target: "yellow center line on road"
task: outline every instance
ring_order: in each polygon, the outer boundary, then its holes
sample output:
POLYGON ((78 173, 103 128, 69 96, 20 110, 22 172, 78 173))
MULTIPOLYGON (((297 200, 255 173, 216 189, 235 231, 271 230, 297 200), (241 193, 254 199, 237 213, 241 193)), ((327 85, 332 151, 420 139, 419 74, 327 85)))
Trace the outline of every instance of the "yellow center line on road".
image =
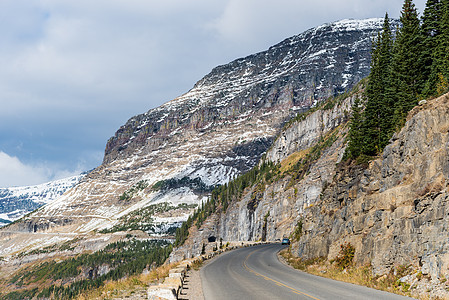
POLYGON ((303 295, 315 300, 321 300, 308 294, 300 291, 282 283, 269 277, 268 277, 257 272, 248 267, 246 263, 248 259, 257 249, 248 254, 243 263, 243 265, 245 268, 247 270, 257 276, 261 277, 266 280, 269 281, 273 282, 279 286, 281 286, 289 289, 293 292, 300 295, 303 295))

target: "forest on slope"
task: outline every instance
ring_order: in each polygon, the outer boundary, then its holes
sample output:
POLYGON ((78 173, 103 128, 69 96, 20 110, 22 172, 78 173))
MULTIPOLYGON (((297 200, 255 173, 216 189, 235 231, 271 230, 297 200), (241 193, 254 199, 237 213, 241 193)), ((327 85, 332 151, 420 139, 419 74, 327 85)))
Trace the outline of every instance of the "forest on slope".
POLYGON ((402 26, 397 30, 396 37, 392 33, 388 13, 385 17, 383 29, 373 41, 371 69, 363 101, 356 101, 352 109, 353 113, 350 126, 349 139, 346 157, 362 161, 380 155, 394 133, 398 131, 404 126, 408 112, 422 100, 442 95, 448 91, 449 83, 449 0, 428 0, 421 21, 412 0, 406 0, 403 6, 400 19, 402 26))

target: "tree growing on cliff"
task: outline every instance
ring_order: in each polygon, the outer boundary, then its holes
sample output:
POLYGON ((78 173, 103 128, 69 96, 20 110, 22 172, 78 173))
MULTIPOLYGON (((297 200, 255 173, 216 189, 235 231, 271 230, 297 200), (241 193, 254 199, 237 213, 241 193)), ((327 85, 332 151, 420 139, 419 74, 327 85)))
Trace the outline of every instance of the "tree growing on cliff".
POLYGON ((449 0, 442 0, 442 10, 441 27, 440 25, 441 30, 441 34, 439 35, 437 52, 439 54, 442 66, 442 74, 449 80, 449 0))
POLYGON ((441 12, 442 16, 440 20, 440 34, 438 35, 437 44, 435 51, 435 55, 434 59, 435 63, 435 68, 434 73, 438 73, 438 78, 437 85, 443 86, 442 90, 436 92, 443 93, 448 92, 448 88, 447 83, 444 89, 444 82, 449 82, 449 0, 441 0, 441 12))
POLYGON ((361 155, 368 156, 374 156, 381 152, 383 148, 387 143, 394 129, 394 125, 392 119, 394 103, 390 94, 391 69, 393 42, 393 37, 388 16, 386 13, 382 31, 378 33, 377 38, 373 40, 372 48, 371 69, 366 89, 364 94, 365 102, 365 108, 362 112, 362 104, 360 99, 356 99, 352 108, 353 113, 350 122, 350 128, 348 136, 348 146, 345 155, 346 158, 355 159, 361 155))
POLYGON ((423 90, 426 79, 422 52, 423 41, 418 13, 412 0, 405 0, 401 13, 400 19, 402 27, 398 28, 394 45, 393 51, 391 85, 392 90, 389 95, 393 98, 391 100, 394 104, 394 123, 397 130, 404 125, 407 113, 418 103, 419 96, 423 90))
POLYGON ((361 146, 363 141, 362 128, 363 123, 362 114, 362 105, 360 100, 361 99, 357 97, 352 107, 352 115, 350 121, 350 128, 348 134, 348 144, 345 153, 345 159, 355 159, 361 155, 361 146))
POLYGON ((423 45, 422 58, 424 65, 424 75, 428 78, 424 87, 423 94, 427 96, 435 95, 438 78, 439 67, 437 63, 437 57, 435 49, 437 48, 439 37, 441 33, 442 4, 441 0, 428 0, 422 17, 422 23, 421 28, 423 39, 423 45))
POLYGON ((444 88, 444 84, 449 78, 449 0, 428 0, 424 12, 422 19, 423 51, 423 58, 425 65, 425 74, 427 77, 423 93, 426 96, 434 96, 439 95, 447 91, 447 88, 444 88))
POLYGON ((389 91, 391 79, 391 71, 393 40, 388 14, 386 14, 382 31, 378 34, 377 38, 373 43, 372 50, 371 69, 365 93, 367 99, 363 117, 362 131, 363 137, 361 148, 361 153, 370 156, 376 155, 382 151, 391 136, 394 127, 391 118, 394 103, 389 91))
POLYGON ((363 113, 359 102, 354 103, 348 138, 348 146, 344 157, 351 159, 356 159, 362 156, 372 157, 381 153, 395 131, 401 129, 405 122, 408 113, 424 96, 435 96, 449 91, 449 0, 428 0, 422 20, 422 27, 418 17, 418 13, 412 0, 405 0, 401 13, 400 19, 402 26, 397 29, 396 39, 393 38, 389 25, 388 15, 386 15, 382 32, 373 40, 371 70, 365 92, 366 101, 363 113))

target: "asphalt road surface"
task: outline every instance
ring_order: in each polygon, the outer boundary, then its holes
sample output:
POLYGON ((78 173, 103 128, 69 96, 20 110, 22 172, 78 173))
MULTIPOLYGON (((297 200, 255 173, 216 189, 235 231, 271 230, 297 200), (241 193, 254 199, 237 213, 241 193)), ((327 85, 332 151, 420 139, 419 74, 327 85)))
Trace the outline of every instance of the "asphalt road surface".
POLYGON ((238 249, 228 252, 217 257, 201 269, 201 274, 204 296, 206 300, 227 299, 225 300, 240 299, 312 299, 316 300, 333 299, 411 299, 406 297, 351 284, 320 277, 296 270, 280 262, 277 257, 277 252, 284 247, 279 244, 270 244, 238 249))

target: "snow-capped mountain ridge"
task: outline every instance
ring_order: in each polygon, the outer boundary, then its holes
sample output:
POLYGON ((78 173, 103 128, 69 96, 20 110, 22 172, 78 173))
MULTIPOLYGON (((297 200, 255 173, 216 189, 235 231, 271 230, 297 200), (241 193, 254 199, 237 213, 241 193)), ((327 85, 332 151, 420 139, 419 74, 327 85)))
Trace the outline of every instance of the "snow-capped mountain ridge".
POLYGON ((19 218, 43 205, 50 203, 62 195, 66 191, 76 185, 85 175, 79 175, 53 181, 47 183, 31 186, 0 188, 0 217, 3 221, 0 220, 0 227, 19 218))
POLYGON ((368 74, 371 38, 382 28, 383 19, 369 19, 365 20, 344 20, 323 25, 287 39, 262 52, 238 59, 228 64, 215 67, 210 73, 196 83, 192 89, 183 95, 143 114, 132 118, 109 140, 105 153, 105 163, 128 153, 127 148, 141 147, 151 138, 169 134, 181 127, 190 126, 201 128, 217 123, 217 119, 226 120, 264 106, 273 106, 274 98, 280 96, 276 88, 289 87, 286 91, 293 94, 292 101, 295 107, 309 108, 314 103, 335 94, 342 93, 368 74))
MULTIPOLYGON (((262 52, 241 58, 224 65, 218 66, 196 83, 192 89, 183 95, 143 114, 131 118, 107 143, 103 167, 106 171, 116 170, 108 178, 118 186, 133 173, 134 182, 145 180, 151 185, 158 181, 173 178, 194 180, 199 179, 208 186, 225 183, 231 178, 252 168, 268 148, 284 122, 298 111, 304 111, 330 96, 337 95, 350 88, 369 73, 371 39, 382 28, 383 19, 344 20, 319 26, 285 40, 262 52)), ((113 187, 108 187, 105 193, 113 193, 113 187)))

